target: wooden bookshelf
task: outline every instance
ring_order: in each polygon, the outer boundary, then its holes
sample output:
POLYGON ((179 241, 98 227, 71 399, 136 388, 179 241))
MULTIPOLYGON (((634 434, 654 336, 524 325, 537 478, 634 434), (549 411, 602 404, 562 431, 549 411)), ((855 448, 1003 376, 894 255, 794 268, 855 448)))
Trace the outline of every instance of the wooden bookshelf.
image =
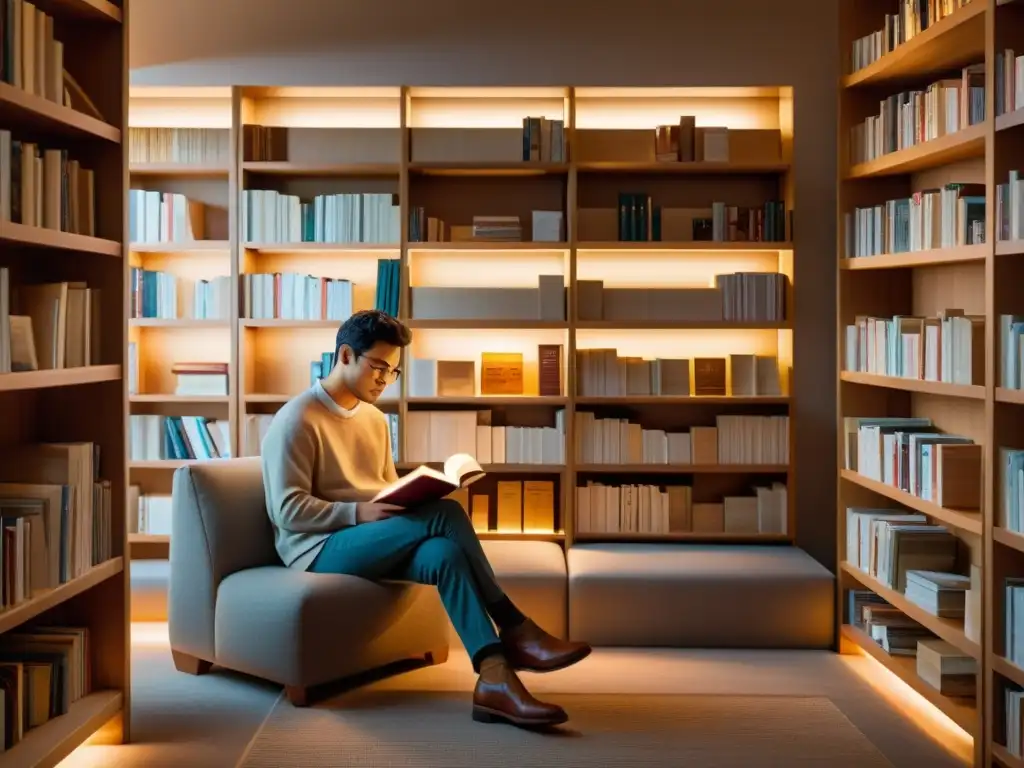
MULTIPOLYGON (((838 429, 843 436, 846 417, 926 417, 942 432, 963 436, 981 446, 980 513, 946 509, 847 469, 842 436, 839 447, 838 558, 845 561, 847 507, 891 508, 921 512, 960 539, 957 571, 977 575, 972 588, 980 591, 978 614, 971 617, 971 649, 978 660, 977 701, 969 722, 936 692, 917 679, 912 666, 884 658, 880 648, 856 628, 842 623, 841 634, 875 657, 974 737, 975 765, 1021 765, 1006 752, 1006 690, 1011 687, 1024 688, 1024 674, 1006 660, 1006 579, 1024 577, 1024 535, 1008 528, 1004 449, 1024 449, 1024 393, 1004 386, 1000 316, 1024 312, 1017 287, 1024 275, 1020 241, 1006 241, 997 216, 997 185, 1006 184, 1011 170, 1024 169, 1024 121, 1013 103, 997 114, 996 56, 1006 50, 1024 52, 1024 7, 995 0, 971 0, 874 63, 843 78, 840 98, 838 248, 840 263, 838 299, 838 429), (847 329, 858 316, 893 319, 899 316, 935 317, 946 309, 960 309, 982 321, 985 329, 972 339, 972 350, 983 364, 952 382, 855 372, 846 356, 847 329), (864 162, 852 162, 853 127, 876 112, 880 100, 895 94, 926 87, 971 64, 984 66, 984 113, 956 131, 864 162), (908 252, 886 247, 880 254, 848 259, 845 217, 848 213, 954 183, 979 185, 966 193, 984 201, 983 237, 977 240, 964 229, 951 244, 948 234, 941 247, 908 252)), ((850 56, 856 39, 883 26, 882 14, 896 9, 842 0, 840 49, 850 56)), ((961 647, 962 626, 952 638, 946 625, 853 568, 846 571, 852 582, 873 591, 938 635, 961 647)), ((849 614, 845 589, 839 591, 838 617, 845 622, 849 614)))
MULTIPOLYGON (((791 281, 786 304, 791 307, 795 244, 789 226, 771 241, 754 238, 718 241, 675 238, 618 241, 579 225, 580 210, 615 204, 617 193, 645 187, 656 205, 686 207, 720 200, 746 207, 780 199, 788 211, 792 197, 792 92, 785 88, 708 89, 698 98, 668 89, 600 89, 290 88, 235 87, 227 97, 222 89, 132 89, 131 127, 169 128, 220 122, 219 104, 229 102, 223 127, 232 133, 227 174, 210 161, 177 164, 132 154, 133 187, 194 194, 228 202, 227 232, 214 243, 138 243, 131 257, 180 273, 228 253, 234 303, 226 332, 218 321, 144 318, 130 322, 132 334, 153 347, 144 370, 201 350, 209 357, 230 332, 231 391, 227 401, 176 396, 161 373, 158 392, 145 387, 131 397, 132 413, 182 415, 187 412, 229 419, 235 455, 245 452, 249 419, 269 415, 309 385, 309 362, 332 350, 339 320, 251 317, 245 307, 248 275, 290 271, 353 281, 352 309, 373 307, 378 259, 398 259, 401 265, 399 317, 415 330, 411 355, 478 361, 481 350, 523 348, 530 371, 538 342, 563 345, 562 394, 538 396, 533 372, 525 396, 415 397, 405 376, 397 397, 378 404, 403 424, 411 410, 491 410, 510 424, 541 424, 566 410, 566 446, 572 446, 572 414, 583 408, 607 417, 625 412, 648 428, 713 425, 717 414, 788 416, 793 355, 792 318, 777 322, 618 320, 581 320, 577 312, 577 280, 595 274, 612 286, 637 284, 615 271, 626 253, 647 287, 708 285, 715 274, 744 271, 785 273, 791 281), (639 338, 643 355, 723 356, 729 352, 779 356, 782 393, 765 396, 664 396, 594 397, 577 395, 575 351, 609 343, 626 355, 639 338), (577 128, 599 128, 630 112, 649 129, 707 108, 716 99, 745 126, 778 131, 778 152, 761 158, 747 154, 732 162, 657 162, 653 159, 576 156, 577 128), (354 237, 342 242, 303 242, 246 226, 247 191, 268 190, 309 200, 317 194, 388 193, 398 197, 400 227, 394 237, 354 237), (539 274, 562 273, 568 293, 565 320, 424 319, 411 308, 411 288, 452 285, 479 271, 468 286, 525 286, 539 274), (517 162, 472 154, 473 130, 482 114, 487 124, 521 131, 524 116, 562 118, 569 160, 517 162), (470 225, 474 215, 520 215, 522 241, 419 241, 409 227, 412 210, 418 206, 453 225, 470 225), (563 235, 549 242, 532 240, 531 210, 561 210, 563 235), (424 154, 421 129, 449 129, 461 151, 447 156, 424 154), (276 126, 283 137, 275 155, 256 155, 251 126, 276 126)), ((794 536, 792 464, 584 465, 568 450, 563 464, 493 464, 486 469, 501 478, 551 478, 556 484, 557 532, 514 535, 489 531, 486 538, 544 539, 571 545, 575 539, 574 488, 588 477, 605 482, 695 483, 705 496, 748 495, 762 482, 785 482, 789 488, 785 534, 749 537, 711 536, 699 540, 792 543, 794 536)), ((136 460, 129 463, 133 481, 145 492, 166 493, 180 460, 136 460)), ((600 534, 617 541, 688 541, 689 535, 600 534)), ((132 534, 133 551, 152 553, 167 540, 132 534)), ((402 447, 399 471, 413 468, 402 447)))
MULTIPOLYGON (((90 690, 64 713, 31 730, 0 756, 0 766, 34 766, 48 768, 55 766, 101 728, 118 741, 129 741, 131 720, 126 495, 126 313, 125 299, 128 276, 125 192, 128 73, 128 0, 41 0, 33 5, 52 19, 56 38, 63 44, 65 81, 73 77, 93 105, 87 109, 76 96, 70 105, 25 90, 23 82, 0 82, 0 132, 10 132, 11 139, 66 152, 82 171, 92 173, 93 206, 83 199, 85 188, 36 190, 49 206, 93 210, 92 220, 72 216, 48 221, 23 210, 11 212, 21 220, 8 222, 0 212, 0 266, 7 278, 2 304, 11 315, 34 314, 24 287, 31 284, 74 284, 79 296, 95 302, 93 314, 73 312, 68 298, 64 331, 82 330, 77 339, 102 339, 98 349, 66 342, 67 359, 52 360, 53 337, 35 321, 32 325, 39 369, 0 374, 0 447, 10 456, 39 443, 91 444, 96 452, 95 478, 110 483, 110 551, 94 551, 91 531, 46 530, 56 540, 85 532, 92 544, 68 565, 73 576, 45 589, 32 586, 24 597, 0 609, 0 634, 31 631, 42 625, 83 628, 90 632, 85 660, 91 679, 90 690)), ((41 483, 40 479, 15 476, 9 465, 3 482, 41 483)), ((55 64, 39 59, 37 75, 42 79, 55 64)), ((61 469, 55 460, 45 479, 54 484, 61 469)), ((0 158, 5 173, 14 167, 9 156, 0 158)), ((95 525, 100 525, 104 508, 95 509, 95 525)), ((21 179, 15 176, 11 183, 20 189, 21 179)), ((70 165, 62 172, 78 174, 70 165)))

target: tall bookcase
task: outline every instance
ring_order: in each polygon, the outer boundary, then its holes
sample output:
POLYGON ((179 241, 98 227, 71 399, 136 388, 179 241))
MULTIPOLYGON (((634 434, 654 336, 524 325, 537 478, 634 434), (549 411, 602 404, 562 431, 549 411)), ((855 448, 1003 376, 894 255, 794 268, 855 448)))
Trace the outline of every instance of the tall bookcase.
POLYGON ((0 486, 6 503, 3 514, 4 562, 4 607, 0 609, 0 640, 8 713, 26 693, 21 663, 32 660, 55 677, 58 663, 38 656, 40 633, 77 636, 62 675, 87 667, 87 687, 79 691, 66 677, 61 686, 71 686, 70 703, 52 702, 58 713, 33 726, 27 711, 18 733, 8 732, 0 766, 55 766, 89 737, 118 742, 128 739, 130 706, 128 567, 125 507, 127 472, 125 457, 126 391, 123 374, 126 327, 127 256, 124 252, 126 163, 128 0, 43 0, 14 3, 6 2, 0 38, 0 327, 7 336, 0 341, 0 486), (26 58, 25 33, 31 23, 40 56, 26 58), (36 359, 32 366, 24 322, 30 316, 36 359), (45 540, 61 547, 59 566, 41 543, 45 540), (24 580, 13 576, 19 566, 25 566, 24 580))
MULTIPOLYGON (((1015 631, 1007 580, 1024 577, 1024 538, 1019 521, 1018 480, 1007 449, 1020 449, 1024 438, 1024 414, 1013 332, 1003 318, 1023 310, 1020 290, 1022 238, 1011 212, 1020 195, 1008 181, 1024 160, 1020 150, 1024 117, 1014 59, 1024 48, 1024 10, 1021 3, 992 0, 931 4, 935 18, 899 40, 893 30, 914 27, 901 3, 843 1, 840 45, 848 60, 841 86, 839 179, 839 454, 838 551, 841 568, 839 615, 843 644, 867 652, 912 687, 974 739, 975 765, 1024 766, 1013 741, 1021 729, 1008 698, 1024 684, 1024 659, 1011 660, 1015 631), (849 562, 847 508, 891 508, 899 513, 919 514, 957 538, 955 562, 942 570, 970 577, 964 616, 939 616, 908 597, 901 584, 849 562), (981 448, 923 458, 911 447, 902 463, 925 469, 920 481, 883 482, 868 465, 852 469, 845 456, 855 418, 914 417, 929 419, 935 430, 968 439, 981 448), (851 590, 870 591, 945 643, 951 656, 972 660, 977 673, 973 686, 938 689, 923 679, 913 656, 890 655, 870 637, 849 603, 851 590), (853 127, 880 113, 880 102, 896 94, 927 90, 935 82, 945 89, 938 104, 956 87, 961 95, 973 93, 975 115, 961 102, 956 124, 948 113, 937 121, 920 95, 904 97, 930 119, 916 139, 886 146, 874 157, 859 155, 853 127), (862 317, 889 321, 872 327, 889 359, 866 362, 863 337, 853 340, 848 329, 862 317), (922 213, 950 229, 929 240, 902 241, 922 213), (921 202, 891 203, 883 218, 877 208, 848 224, 851 212, 909 198, 921 191, 921 202), (971 320, 921 323, 914 318, 938 318, 947 310, 962 310, 971 320), (899 17, 872 45, 854 42, 886 27, 886 13, 899 17), (929 369, 936 351, 953 362, 953 370, 929 369), (935 345, 935 325, 952 346, 935 345), (943 486, 920 486, 926 474, 943 486), (954 322, 971 340, 955 337, 954 322), (926 213, 931 194, 940 200, 926 213), (942 211, 941 194, 952 207, 942 211)), ((857 445, 869 444, 860 432, 857 445)))
MULTIPOLYGON (((228 168, 189 163, 133 166, 132 186, 179 191, 212 171, 227 186, 228 241, 139 246, 139 251, 194 252, 202 262, 215 250, 230 253, 232 312, 228 328, 194 328, 201 320, 134 321, 133 325, 187 327, 190 335, 177 350, 140 351, 140 371, 178 360, 230 356, 230 396, 213 402, 146 392, 133 397, 133 413, 184 413, 228 418, 235 453, 252 453, 247 427, 255 416, 268 416, 310 384, 310 362, 331 351, 340 319, 268 319, 246 309, 250 275, 291 272, 353 281, 352 309, 374 307, 379 259, 400 263, 398 315, 415 330, 399 387, 377 404, 398 424, 400 472, 417 465, 405 426, 421 412, 490 411, 493 426, 563 427, 564 459, 487 464, 487 484, 503 480, 551 480, 555 488, 555 523, 550 530, 481 531, 486 538, 572 542, 694 540, 786 544, 794 539, 790 421, 776 423, 771 461, 757 461, 760 447, 737 447, 734 458, 667 463, 581 462, 574 414, 630 420, 648 430, 686 431, 691 427, 715 427, 718 415, 788 416, 791 393, 794 254, 792 231, 792 92, 786 88, 663 89, 537 88, 302 88, 238 87, 232 91, 230 126, 218 106, 217 128, 231 131, 232 157, 228 168), (773 502, 782 510, 774 530, 708 530, 706 518, 699 530, 580 532, 575 524, 576 487, 589 483, 691 486, 693 504, 720 504, 725 496, 754 497, 756 487, 790 488, 773 502), (577 350, 608 349, 636 358, 721 358, 745 354, 778 359, 777 392, 766 387, 733 396, 732 376, 719 394, 695 396, 691 371, 686 395, 597 394, 580 389, 577 350), (358 242, 298 242, 256 222, 254 189, 311 200, 318 195, 391 195, 358 242), (463 317, 445 314, 445 302, 419 289, 536 289, 541 275, 561 276, 566 299, 561 316, 463 317), (741 320, 738 308, 690 319, 672 313, 691 305, 689 295, 707 297, 717 274, 780 273, 778 293, 756 310, 778 310, 775 319, 741 320), (414 360, 475 361, 474 391, 456 395, 420 394, 414 360), (481 353, 522 352, 525 386, 522 395, 480 395, 481 353), (689 129, 712 159, 682 161, 656 157, 655 127, 681 125, 681 115, 695 118, 689 129), (566 150, 522 160, 523 120, 531 117, 561 122, 566 150), (622 242, 617 211, 625 193, 647 198, 665 236, 646 235, 647 219, 622 242), (561 345, 560 392, 539 395, 538 345, 561 345), (521 230, 504 241, 471 240, 474 217, 518 216, 521 230), (560 213, 561 229, 534 238, 534 210, 560 213), (642 290, 693 289, 667 310, 642 290), (724 206, 720 233, 712 231, 712 204, 737 207, 731 230, 724 206), (417 217, 443 221, 448 231, 440 242, 417 217), (604 310, 593 304, 595 281, 604 310), (159 188, 141 174, 160 177, 159 188)), ((137 89, 130 107, 132 125, 173 128, 205 126, 204 106, 222 98, 222 91, 137 89)), ((161 493, 178 461, 132 462, 132 480, 161 493)), ((157 557, 166 538, 138 534, 132 554, 157 557)), ((186 256, 173 255, 173 266, 184 276, 186 256)))

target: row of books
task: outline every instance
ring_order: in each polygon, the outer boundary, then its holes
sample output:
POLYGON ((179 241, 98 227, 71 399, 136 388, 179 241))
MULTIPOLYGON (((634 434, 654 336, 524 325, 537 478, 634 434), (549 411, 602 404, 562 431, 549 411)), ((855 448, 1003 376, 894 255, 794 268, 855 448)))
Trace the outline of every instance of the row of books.
MULTIPOLYGON (((958 574, 959 540, 943 526, 934 524, 923 514, 886 508, 880 509, 852 507, 846 509, 846 561, 889 588, 903 594, 927 611, 934 606, 926 599, 922 599, 917 588, 908 590, 909 574, 915 571, 939 574, 958 574)), ((962 581, 957 582, 965 589, 970 587, 969 580, 965 587, 962 581)))
POLYGON ((243 298, 242 317, 257 319, 326 320, 343 321, 353 314, 353 284, 347 279, 318 277, 294 273, 250 273, 242 276, 243 298))
POLYGON ((227 320, 231 313, 231 293, 232 281, 229 276, 221 276, 210 279, 189 280, 168 272, 131 267, 129 278, 129 318, 142 318, 176 319, 181 318, 227 320))
POLYGON ((6 0, 3 23, 0 27, 0 80, 24 91, 65 106, 66 100, 63 41, 56 39, 54 18, 26 0, 6 0))
POLYGON ((85 574, 90 568, 112 557, 112 487, 101 475, 99 446, 88 441, 56 444, 43 443, 7 447, 0 458, 0 524, 3 528, 3 554, 2 560, 3 606, 10 606, 35 596, 39 591, 53 588, 85 574))
POLYGON ((884 14, 882 27, 854 40, 851 45, 851 64, 853 73, 866 67, 910 40, 933 25, 969 4, 972 0, 931 0, 923 3, 918 0, 900 0, 897 13, 884 14))
MULTIPOLYGON (((713 242, 784 242, 787 238, 787 215, 785 203, 779 200, 769 200, 759 206, 739 206, 721 202, 713 202, 710 209, 689 209, 667 208, 656 204, 649 193, 623 192, 618 195, 617 240, 621 242, 658 242, 666 240, 713 242)), ((594 221, 580 221, 581 231, 585 232, 588 228, 603 229, 597 219, 599 213, 588 214, 594 221)))
MULTIPOLYGON (((473 397, 479 394, 485 396, 525 396, 523 353, 504 353, 482 352, 478 387, 475 360, 438 360, 427 358, 412 358, 409 362, 408 391, 409 397, 473 397)), ((561 376, 563 351, 562 345, 542 344, 538 346, 538 395, 543 396, 562 396, 561 376)))
POLYGON ((985 70, 984 63, 963 68, 960 79, 944 79, 931 84, 924 90, 911 90, 892 95, 881 101, 879 112, 851 129, 850 162, 856 164, 870 161, 890 153, 905 149, 933 139, 952 134, 985 121, 985 70))
POLYGON ((128 532, 153 535, 170 535, 172 528, 172 498, 171 494, 143 493, 138 485, 129 486, 127 507, 128 511, 128 532))
POLYGON ((967 437, 943 433, 927 418, 877 417, 846 417, 844 421, 844 435, 846 444, 845 467, 869 479, 886 484, 940 506, 967 511, 978 511, 981 505, 982 447, 967 437))
POLYGON ((1024 758, 1024 689, 1014 683, 1004 680, 1004 735, 1005 747, 1010 754, 1018 758, 1024 758))
POLYGON ((246 240, 264 243, 283 243, 298 242, 391 244, 397 246, 401 239, 400 209, 395 195, 388 193, 352 193, 315 195, 309 203, 297 195, 284 194, 274 190, 249 189, 244 191, 242 209, 244 236, 246 240))
POLYGON ((129 457, 131 461, 186 460, 225 458, 231 458, 231 442, 229 422, 200 416, 168 416, 144 414, 132 414, 129 418, 129 457))
POLYGON ((958 309, 947 309, 938 317, 895 316, 891 318, 857 317, 855 324, 845 326, 844 367, 846 371, 965 385, 979 385, 984 383, 985 348, 984 335, 985 324, 983 316, 968 316, 958 309))
POLYGON ((9 269, 0 266, 0 373, 71 368, 97 364, 101 361, 100 291, 79 282, 29 284, 12 288, 9 269))
POLYGON ((999 320, 999 382, 999 386, 1010 389, 1024 389, 1024 316, 1018 315, 1000 315, 999 320))
POLYGON ((599 418, 592 412, 576 411, 574 439, 578 461, 584 464, 661 464, 700 465, 723 464, 780 465, 789 463, 789 420, 787 416, 750 416, 720 415, 716 417, 716 426, 692 426, 687 432, 671 432, 660 429, 644 429, 642 425, 622 418, 599 418))
POLYGON ((1011 241, 1024 240, 1024 181, 1021 177, 1019 170, 1010 170, 1007 183, 996 185, 996 217, 995 228, 998 241, 1011 241))
POLYGON ((995 52, 995 112, 997 116, 1009 113, 1024 108, 1024 56, 1015 54, 1014 50, 1010 48, 995 52))
POLYGON ((129 240, 133 243, 188 242, 205 239, 205 211, 203 203, 190 199, 183 194, 131 188, 128 192, 128 214, 129 240))
POLYGON ((770 486, 754 488, 755 496, 727 496, 719 503, 694 503, 692 487, 679 485, 611 485, 589 482, 576 488, 576 532, 581 534, 594 533, 628 533, 657 534, 680 533, 709 534, 783 534, 787 532, 788 510, 787 489, 783 483, 775 483, 770 486))
MULTIPOLYGON (((519 215, 473 215, 470 224, 450 224, 440 218, 429 216, 424 206, 413 206, 409 213, 409 242, 477 242, 482 243, 505 242, 520 242, 524 240, 524 225, 519 215)), ((559 243, 565 240, 564 215, 563 211, 533 210, 531 214, 530 241, 535 242, 546 242, 559 243)))
POLYGON ((81 167, 79 161, 70 159, 67 150, 44 147, 34 143, 15 140, 9 130, 0 130, 0 220, 32 226, 91 236, 96 234, 95 179, 93 171, 81 167))
POLYGON ((977 661, 955 646, 937 637, 933 632, 871 592, 864 590, 851 590, 847 593, 850 610, 850 623, 860 628, 887 653, 893 656, 915 657, 915 670, 918 678, 945 696, 969 698, 976 698, 977 661))
POLYGON ((576 357, 577 395, 585 397, 662 396, 732 396, 736 397, 781 396, 781 388, 778 360, 773 356, 742 354, 730 355, 726 358, 662 359, 646 360, 635 357, 619 357, 616 349, 577 349, 576 357))
POLYGON ((0 708, 4 712, 0 722, 0 751, 7 751, 18 745, 31 731, 68 712, 73 705, 92 691, 91 644, 90 630, 86 627, 58 625, 41 625, 21 628, 0 636, 0 708))
POLYGON ((1013 532, 1024 534, 1024 450, 1007 448, 1000 448, 999 453, 1001 469, 1000 479, 1001 487, 1001 509, 1002 513, 999 525, 1013 532))
POLYGON ((128 127, 129 160, 130 164, 171 164, 221 166, 227 168, 232 160, 230 136, 230 129, 215 128, 128 127))
POLYGON ((460 503, 469 515, 474 528, 477 532, 522 533, 556 533, 556 512, 558 505, 556 501, 556 483, 551 480, 532 479, 528 480, 499 480, 495 485, 493 493, 480 492, 478 485, 458 489, 449 496, 460 503))
POLYGON ((859 258, 887 254, 894 254, 985 243, 985 188, 984 184, 950 183, 939 189, 919 190, 909 197, 890 200, 883 204, 856 208, 852 212, 844 215, 845 254, 847 258, 859 258))
POLYGON ((546 162, 559 163, 568 161, 564 125, 564 120, 529 116, 522 119, 523 132, 523 147, 522 160, 529 162, 546 162))
POLYGON ((578 280, 577 285, 578 320, 583 321, 719 322, 754 322, 781 323, 786 320, 786 294, 789 282, 785 273, 761 272, 716 274, 713 287, 606 288, 603 280, 578 280))
POLYGON ((394 317, 398 316, 400 311, 401 281, 401 259, 378 259, 377 264, 377 276, 374 303, 374 307, 394 317))
POLYGON ((493 424, 491 411, 467 411, 408 411, 405 422, 406 461, 419 463, 444 461, 453 454, 467 454, 475 457, 480 464, 565 464, 565 439, 564 410, 556 411, 553 425, 545 427, 507 426, 493 424))

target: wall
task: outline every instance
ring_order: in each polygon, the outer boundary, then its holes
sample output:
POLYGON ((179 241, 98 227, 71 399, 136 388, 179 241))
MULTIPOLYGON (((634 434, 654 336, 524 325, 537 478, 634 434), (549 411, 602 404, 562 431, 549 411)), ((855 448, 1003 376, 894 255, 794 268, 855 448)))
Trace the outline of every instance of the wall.
POLYGON ((798 543, 829 568, 835 569, 836 451, 835 213, 836 209, 837 11, 830 0, 704 0, 628 0, 524 0, 500 4, 460 0, 131 0, 130 53, 133 85, 533 85, 675 86, 792 85, 795 93, 796 270, 795 399, 797 468, 798 543))

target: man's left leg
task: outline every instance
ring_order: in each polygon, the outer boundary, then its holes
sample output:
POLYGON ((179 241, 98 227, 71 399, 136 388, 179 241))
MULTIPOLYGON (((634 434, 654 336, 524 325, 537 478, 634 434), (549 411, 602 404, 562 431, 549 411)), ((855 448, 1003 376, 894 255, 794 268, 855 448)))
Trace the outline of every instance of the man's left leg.
POLYGON ((468 516, 456 500, 444 499, 404 513, 422 521, 431 535, 446 538, 457 544, 464 554, 487 606, 489 614, 499 628, 501 641, 508 661, 517 669, 539 672, 554 671, 576 663, 590 654, 591 648, 587 643, 566 641, 549 634, 527 617, 513 604, 499 584, 468 516))

